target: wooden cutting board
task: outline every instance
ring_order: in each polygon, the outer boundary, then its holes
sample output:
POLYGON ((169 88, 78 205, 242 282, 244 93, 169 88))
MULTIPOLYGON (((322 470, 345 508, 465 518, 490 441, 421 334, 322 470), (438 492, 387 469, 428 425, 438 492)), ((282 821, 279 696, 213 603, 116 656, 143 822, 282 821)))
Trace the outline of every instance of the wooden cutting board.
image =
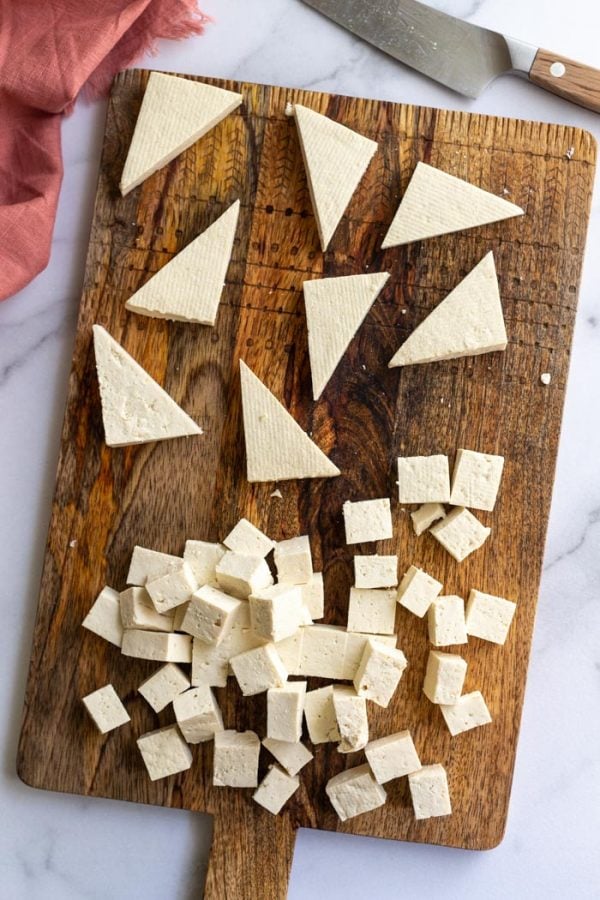
MULTIPOLYGON (((497 846, 505 827, 548 516, 595 164, 593 137, 577 129, 278 88, 210 80, 244 94, 245 104, 193 147, 123 200, 117 186, 149 72, 129 71, 116 78, 111 98, 63 431, 61 453, 37 617, 18 760, 19 777, 35 787, 213 812, 214 836, 206 889, 209 898, 284 898, 297 828, 301 826, 477 849, 497 846), (505 648, 474 639, 461 652, 469 664, 465 690, 482 689, 493 715, 493 724, 451 739, 438 710, 420 693, 429 646, 425 623, 401 609, 398 613, 399 642, 410 666, 388 711, 368 704, 372 738, 410 728, 424 763, 441 762, 448 770, 453 816, 415 822, 405 779, 389 784, 386 806, 341 825, 324 795, 325 780, 363 756, 341 756, 333 744, 319 746, 284 814, 274 818, 251 801, 250 792, 211 787, 212 743, 196 747, 193 767, 182 776, 150 783, 135 744, 136 736, 172 721, 169 712, 156 716, 135 689, 157 666, 121 657, 117 649, 80 628, 83 617, 105 582, 122 590, 134 543, 180 554, 186 538, 220 539, 243 514, 276 539, 310 532, 317 569, 325 570, 327 623, 345 624, 354 548, 345 547, 341 510, 343 501, 395 495, 396 456, 445 452, 453 457, 458 446, 506 455, 502 492, 494 514, 480 514, 494 529, 485 547, 459 566, 429 535, 414 537, 408 512, 394 503, 395 540, 378 544, 378 552, 398 552, 402 570, 416 563, 444 582, 446 592, 466 596, 471 586, 518 600, 517 616, 505 648), (96 322, 103 324, 205 429, 205 436, 118 450, 105 447, 90 328, 96 322), (391 371, 386 363, 406 336, 490 249, 495 252, 510 343, 507 352, 391 371), (162 322, 124 312, 125 299, 239 197, 242 205, 240 225, 217 323, 214 328, 162 322), (306 104, 378 141, 380 148, 325 256, 319 247, 294 121, 283 114, 288 100, 306 104), (270 497, 275 485, 246 483, 238 359, 248 363, 343 471, 338 479, 281 483, 282 499, 270 497), (525 217, 384 252, 381 241, 417 161, 422 159, 522 205, 525 217), (318 403, 312 403, 302 285, 307 278, 383 270, 393 274, 318 403), (125 700, 132 723, 102 738, 87 719, 79 698, 110 681, 125 700), (541 372, 552 374, 550 386, 540 384, 541 372)), ((232 680, 217 692, 227 726, 265 733, 265 696, 242 699, 232 680)))

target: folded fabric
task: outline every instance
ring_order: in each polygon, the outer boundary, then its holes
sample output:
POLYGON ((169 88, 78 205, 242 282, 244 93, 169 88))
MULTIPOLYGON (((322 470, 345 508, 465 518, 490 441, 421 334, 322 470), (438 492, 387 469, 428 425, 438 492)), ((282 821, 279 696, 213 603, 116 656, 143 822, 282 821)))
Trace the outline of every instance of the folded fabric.
POLYGON ((6 299, 23 287, 45 268, 48 262, 62 174, 60 131, 62 116, 69 112, 82 88, 90 98, 106 93, 116 72, 130 65, 144 53, 152 50, 158 38, 180 39, 201 32, 209 18, 196 9, 196 0, 29 0, 0 0, 0 277, 0 300, 6 299))

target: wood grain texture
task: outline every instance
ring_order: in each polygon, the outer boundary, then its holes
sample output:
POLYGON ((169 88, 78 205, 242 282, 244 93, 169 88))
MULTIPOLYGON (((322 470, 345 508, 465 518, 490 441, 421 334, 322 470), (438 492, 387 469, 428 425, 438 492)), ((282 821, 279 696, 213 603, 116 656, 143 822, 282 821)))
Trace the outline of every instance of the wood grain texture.
MULTIPOLYGON (((500 842, 506 821, 553 478, 595 163, 594 139, 577 129, 216 80, 217 85, 244 93, 245 104, 200 141, 124 199, 117 186, 148 72, 130 70, 117 78, 112 92, 67 403, 59 467, 35 632, 18 761, 20 778, 36 787, 207 811, 215 814, 215 841, 206 890, 211 898, 284 897, 296 827, 302 826, 483 850, 500 842), (410 666, 388 711, 368 704, 372 738, 409 727, 424 763, 440 762, 447 768, 454 812, 451 817, 415 822, 405 779, 389 785, 386 806, 341 825, 326 799, 325 780, 363 757, 339 755, 334 745, 321 745, 301 776, 301 787, 276 822, 250 800, 250 792, 211 787, 212 744, 198 746, 192 769, 182 776, 150 783, 135 745, 136 736, 170 721, 169 711, 156 716, 135 690, 156 666, 122 657, 115 648, 81 629, 82 618, 105 582, 122 589, 134 543, 181 554, 185 538, 220 539, 243 514, 276 539, 310 532, 316 566, 325 570, 327 623, 345 624, 353 554, 374 548, 345 546, 341 512, 343 501, 396 495, 396 456, 447 452, 452 458, 459 446, 507 456, 502 489, 495 513, 479 515, 494 531, 483 549, 459 566, 429 535, 414 537, 408 511, 394 503, 395 539, 378 544, 377 552, 398 552, 402 569, 416 563, 444 582, 446 592, 466 595, 471 586, 518 600, 518 612, 505 648, 473 639, 462 651, 469 664, 465 690, 481 689, 493 713, 493 724, 451 739, 438 711, 421 693, 428 648, 426 623, 399 609, 396 627, 410 666), (202 437, 114 450, 105 447, 90 330, 95 321, 105 326, 206 430, 202 437), (391 371, 386 364, 405 337, 491 248, 495 252, 510 343, 507 352, 391 371), (125 299, 239 197, 242 215, 221 307, 215 328, 159 321, 125 313, 125 299), (244 359, 343 471, 339 479, 281 483, 282 499, 270 498, 274 485, 246 483, 238 369, 238 358, 244 359), (314 108, 378 141, 381 146, 325 256, 320 249, 294 122, 283 113, 290 99, 314 108), (382 253, 381 242, 418 159, 442 168, 522 205, 524 217, 382 253), (307 278, 380 270, 392 275, 317 404, 312 401, 301 283, 307 278), (124 698, 132 723, 102 738, 87 719, 79 698, 109 681, 124 698), (544 371, 553 373, 550 387, 539 382, 544 371)), ((266 732, 265 697, 243 699, 231 678, 227 689, 216 691, 228 727, 266 732)))
POLYGON ((539 86, 578 105, 600 114, 600 70, 584 64, 550 52, 540 49, 537 53, 529 75, 530 80, 539 86), (553 67, 557 65, 564 67, 564 73, 559 76, 553 73, 553 67))

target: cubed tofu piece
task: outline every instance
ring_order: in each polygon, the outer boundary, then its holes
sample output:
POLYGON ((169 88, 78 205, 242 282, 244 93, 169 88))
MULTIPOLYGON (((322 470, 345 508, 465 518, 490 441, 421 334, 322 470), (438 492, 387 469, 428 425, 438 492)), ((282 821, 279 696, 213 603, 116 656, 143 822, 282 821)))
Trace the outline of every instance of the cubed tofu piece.
POLYGON ((437 651, 430 651, 426 671, 423 690, 430 701, 437 704, 449 705, 457 702, 461 696, 467 669, 467 662, 458 655, 445 653, 437 651))
POLYGON ((423 767, 418 771, 408 775, 409 787, 416 819, 420 820, 438 816, 450 815, 452 811, 446 772, 442 765, 436 764, 423 767))
POLYGON ((237 732, 233 730, 226 730, 215 734, 214 743, 213 772, 213 785, 240 788, 256 788, 258 784, 258 768, 261 742, 255 732, 251 731, 237 732))
POLYGON ((347 635, 345 629, 336 626, 318 625, 304 627, 302 634, 302 642, 298 674, 307 677, 318 677, 336 679, 344 679, 346 670, 345 665, 345 654, 347 635))
POLYGON ((398 474, 398 495, 400 503, 405 504, 445 503, 450 501, 450 488, 449 465, 447 456, 439 455, 404 457, 397 458, 398 474))
POLYGON ((291 776, 277 765, 270 765, 267 774, 253 795, 255 801, 274 815, 278 814, 286 803, 299 787, 300 783, 298 776, 291 776))
POLYGON ((387 498, 354 502, 346 501, 343 505, 343 514, 345 527, 346 543, 351 544, 364 543, 393 538, 393 531, 390 502, 387 498))
POLYGON ((126 581, 127 585, 143 586, 148 582, 180 567, 183 558, 145 548, 135 545, 126 581))
POLYGON ((222 542, 230 551, 247 556, 254 556, 264 558, 275 546, 275 542, 266 535, 250 522, 246 518, 242 518, 222 542))
POLYGON ((368 764, 360 766, 343 771, 329 780, 326 785, 325 790, 338 816, 342 822, 361 814, 371 811, 383 805, 387 798, 385 790, 373 777, 368 764))
POLYGON ((312 575, 309 581, 305 584, 300 585, 303 602, 313 620, 320 619, 324 616, 324 587, 323 574, 320 572, 312 575))
POLYGON ((461 733, 492 722, 492 718, 480 690, 464 694, 453 704, 439 706, 452 737, 461 733))
POLYGON ((229 632, 219 645, 209 645, 202 641, 194 639, 193 644, 191 685, 207 684, 211 686, 226 687, 229 670, 229 661, 234 656, 264 644, 264 640, 257 637, 251 629, 249 608, 248 603, 242 603, 229 632))
POLYGON ((461 562, 484 544, 491 532, 491 528, 484 526, 469 510, 459 506, 430 528, 430 532, 457 562, 461 562))
POLYGON ((421 763, 409 730, 405 730, 367 743, 365 754, 376 781, 380 784, 384 784, 392 780, 413 773, 421 768, 421 763))
POLYGON ((190 663, 192 658, 192 638, 188 635, 145 631, 134 629, 124 631, 122 647, 122 654, 127 656, 154 661, 182 663, 190 663))
POLYGON ((366 702, 365 698, 358 695, 353 687, 335 685, 333 692, 333 702, 337 724, 341 739, 338 749, 340 753, 350 753, 361 749, 366 746, 369 736, 366 702))
POLYGON ((164 709, 180 694, 189 689, 190 685, 190 680, 178 666, 172 663, 167 663, 139 686, 138 691, 157 714, 164 709))
POLYGON ((299 742, 292 742, 276 740, 271 738, 264 738, 262 743, 265 748, 290 775, 295 775, 307 764, 314 758, 313 754, 307 749, 305 745, 299 742))
POLYGON ((353 681, 361 663, 366 646, 369 640, 374 640, 392 648, 396 647, 397 639, 397 635, 385 635, 379 634, 375 635, 363 633, 354 633, 347 633, 342 673, 339 677, 343 680, 353 681))
POLYGON ((245 652, 231 658, 230 663, 232 669, 244 696, 251 696, 268 690, 273 687, 281 687, 285 684, 288 674, 273 644, 270 643, 245 652))
POLYGON ((266 560, 258 557, 243 555, 228 551, 216 565, 216 579, 221 589, 239 599, 247 599, 249 595, 273 584, 273 578, 266 560))
POLYGON ((146 734, 137 739, 137 744, 151 780, 153 781, 188 770, 192 763, 192 752, 176 726, 171 725, 146 734))
POLYGON ((495 505, 500 485, 504 464, 504 457, 496 455, 486 454, 459 448, 453 473, 450 503, 456 506, 460 506, 479 510, 492 511, 495 505))
POLYGON ((302 648, 304 628, 302 627, 293 635, 280 641, 272 642, 275 648, 282 661, 285 668, 289 675, 296 675, 300 674, 300 664, 302 648))
POLYGON ((308 584, 313 574, 313 570, 310 540, 307 534, 278 542, 275 546, 274 559, 278 577, 278 582, 292 584, 308 584))
POLYGON ((176 696, 173 701, 173 707, 176 719, 183 737, 188 743, 195 744, 211 740, 216 733, 224 730, 222 715, 211 688, 202 684, 176 696))
POLYGON ((292 742, 298 742, 302 734, 302 726, 307 685, 307 681, 287 682, 282 688, 270 688, 267 692, 267 736, 276 740, 292 742))
POLYGON ((89 694, 83 698, 83 702, 90 716, 101 734, 105 734, 130 721, 130 717, 112 685, 108 684, 103 687, 89 694))
POLYGON ((397 600, 400 605, 421 618, 426 614, 431 604, 439 595, 443 587, 441 583, 419 568, 411 565, 405 574, 399 586, 397 594, 397 600))
POLYGON ((189 564, 183 560, 178 569, 174 569, 156 579, 147 581, 146 588, 156 610, 160 613, 164 613, 190 600, 191 596, 198 587, 197 581, 189 564))
POLYGON ((210 583, 216 582, 216 566, 228 550, 221 543, 214 543, 196 540, 187 540, 185 546, 184 554, 183 558, 190 566, 199 586, 210 583))
POLYGON ((226 594, 222 591, 209 585, 204 585, 191 595, 181 626, 181 630, 208 644, 219 645, 229 633, 239 611, 242 601, 226 594))
POLYGON ((173 609, 173 632, 182 632, 182 627, 183 621, 185 617, 189 603, 190 602, 179 605, 173 609))
POLYGON ((416 510, 410 513, 414 531, 418 537, 427 530, 432 524, 445 516, 446 512, 444 506, 439 503, 425 503, 416 510))
POLYGON ((295 634, 305 622, 301 588, 292 584, 276 584, 258 590, 250 595, 249 602, 252 630, 259 636, 267 640, 280 641, 295 634))
POLYGON ((341 736, 338 728, 333 699, 334 689, 333 684, 307 692, 305 699, 305 717, 310 739, 313 744, 339 741, 341 736))
POLYGON ((352 587, 350 593, 347 628, 349 632, 356 632, 374 634, 393 634, 395 626, 396 604, 396 589, 363 589, 352 587))
POLYGON ((385 556, 373 555, 362 556, 358 555, 354 557, 355 587, 361 589, 370 589, 394 587, 398 585, 398 558, 394 555, 385 556))
POLYGON ((121 617, 120 598, 119 593, 106 585, 97 597, 82 623, 84 628, 116 646, 121 647, 123 635, 123 626, 121 617))
POLYGON ((428 612, 428 626, 429 640, 434 646, 439 647, 464 644, 468 642, 465 620, 465 606, 464 601, 461 597, 454 595, 445 595, 435 599, 430 606, 428 612))
POLYGON ((120 594, 120 603, 122 623, 125 629, 131 628, 144 630, 164 632, 173 630, 174 618, 173 610, 163 614, 157 612, 145 587, 133 586, 120 594))
POLYGON ((516 604, 504 598, 484 593, 477 590, 471 590, 466 608, 466 628, 468 635, 492 642, 501 645, 505 643, 516 609, 516 604))
POLYGON ((385 645, 374 639, 368 639, 366 643, 361 661, 354 678, 354 686, 358 695, 370 700, 384 708, 388 706, 407 666, 407 660, 401 650, 385 645))

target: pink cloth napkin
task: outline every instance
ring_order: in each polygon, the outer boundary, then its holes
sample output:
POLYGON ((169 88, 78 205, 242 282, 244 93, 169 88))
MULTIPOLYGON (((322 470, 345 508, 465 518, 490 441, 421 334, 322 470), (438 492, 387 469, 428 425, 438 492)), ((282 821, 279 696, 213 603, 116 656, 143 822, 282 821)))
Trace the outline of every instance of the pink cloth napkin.
POLYGON ((106 93, 116 72, 132 64, 137 57, 152 49, 157 38, 178 39, 201 33, 208 18, 196 9, 196 0, 0 0, 0 300, 6 299, 23 287, 47 266, 59 192, 63 174, 60 133, 62 116, 70 111, 82 87, 91 98, 106 93))

